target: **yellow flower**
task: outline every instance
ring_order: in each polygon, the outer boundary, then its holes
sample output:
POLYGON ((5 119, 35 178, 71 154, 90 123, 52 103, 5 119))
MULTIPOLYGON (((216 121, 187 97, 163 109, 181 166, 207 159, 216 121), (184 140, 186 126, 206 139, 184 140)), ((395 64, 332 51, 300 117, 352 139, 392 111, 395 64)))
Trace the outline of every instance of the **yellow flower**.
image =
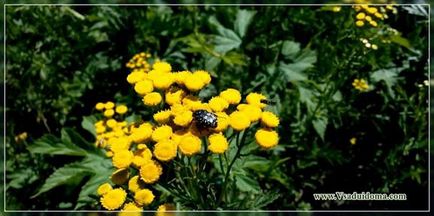
POLYGON ((153 64, 153 70, 155 70, 163 72, 170 72, 172 69, 171 65, 169 63, 161 61, 158 61, 153 64))
POLYGON ((190 124, 193 118, 193 112, 192 112, 188 110, 186 111, 185 111, 174 116, 176 117, 173 120, 173 121, 176 125, 185 127, 186 126, 190 124))
POLYGON ((154 147, 154 154, 157 159, 161 161, 169 161, 176 157, 177 151, 177 146, 173 141, 169 140, 165 140, 158 142, 154 147))
POLYGON ((105 117, 112 117, 114 114, 115 113, 113 109, 108 109, 106 110, 105 110, 103 114, 104 114, 105 117))
POLYGON ((167 103, 168 104, 170 105, 179 104, 183 101, 182 100, 186 93, 182 89, 179 89, 175 90, 167 91, 165 95, 165 99, 167 103))
POLYGON ((234 112, 230 114, 229 119, 230 126, 234 129, 238 131, 241 131, 249 127, 251 122, 250 121, 249 117, 243 112, 238 111, 234 111, 234 112))
POLYGON ((372 21, 372 17, 368 16, 367 17, 366 15, 365 20, 369 22, 372 21))
POLYGON ((172 112, 171 114, 171 110, 162 110, 164 111, 160 111, 154 114, 153 117, 155 121, 161 124, 163 123, 167 123, 170 119, 172 112))
POLYGON ((114 137, 109 139, 110 150, 114 152, 115 154, 118 152, 128 150, 131 144, 131 142, 129 138, 127 137, 121 136, 123 137, 117 137, 119 138, 114 137))
POLYGON ((222 133, 217 133, 219 134, 213 134, 208 137, 209 143, 209 147, 208 145, 209 150, 213 153, 220 154, 224 153, 227 150, 228 146, 228 142, 226 138, 222 133))
POLYGON ((160 89, 166 89, 170 87, 174 81, 173 77, 171 73, 163 73, 165 74, 160 74, 160 75, 156 77, 152 80, 155 88, 160 89))
POLYGON ((100 102, 96 104, 95 108, 100 111, 104 109, 105 108, 105 104, 101 102, 100 102))
POLYGON ((231 88, 229 88, 224 91, 220 93, 220 97, 221 97, 226 100, 229 104, 238 104, 241 100, 241 95, 239 91, 235 89, 231 88))
POLYGON ((352 84, 354 88, 360 91, 367 91, 369 88, 369 86, 367 82, 365 81, 367 80, 361 79, 354 79, 354 80, 352 84))
POLYGON ((208 103, 211 109, 215 112, 221 112, 229 107, 229 103, 224 99, 221 97, 217 96, 210 99, 208 103))
POLYGON ((96 129, 96 133, 100 134, 105 132, 106 131, 106 127, 104 126, 99 126, 94 129, 96 129))
POLYGON ((155 129, 152 134, 152 140, 156 142, 163 141, 161 140, 169 139, 171 136, 173 132, 171 127, 167 125, 162 125, 162 126, 155 128, 155 129))
POLYGON ((358 19, 364 19, 366 15, 364 14, 366 13, 361 12, 357 14, 356 17, 358 19))
POLYGON ((135 193, 136 192, 144 188, 145 187, 145 183, 141 180, 140 180, 138 175, 137 175, 133 177, 128 181, 128 188, 130 191, 135 193))
POLYGON ((153 201, 155 197, 151 190, 147 189, 144 189, 137 191, 134 196, 134 200, 140 205, 149 205, 153 201))
POLYGON ((150 138, 151 137, 153 132, 152 127, 152 126, 147 124, 143 124, 138 128, 134 130, 130 136, 133 141, 137 143, 143 142, 150 138))
POLYGON ((213 129, 215 130, 213 131, 221 132, 227 129, 227 128, 229 124, 229 116, 224 112, 218 112, 217 114, 216 112, 217 120, 217 127, 213 129))
POLYGON ((102 196, 103 195, 112 190, 112 186, 108 183, 103 183, 105 184, 100 185, 97 190, 98 195, 102 196))
POLYGON ((200 76, 200 75, 193 74, 189 74, 184 81, 185 86, 191 91, 197 91, 201 89, 205 86, 205 83, 200 76))
POLYGON ((237 107, 238 110, 246 114, 249 118, 251 122, 253 122, 258 121, 261 117, 262 114, 262 110, 257 106, 252 105, 248 104, 239 104, 237 107))
POLYGON ((356 137, 352 137, 350 140, 350 142, 353 146, 354 145, 357 143, 357 138, 356 137))
POLYGON ((120 114, 124 114, 126 113, 128 109, 127 106, 124 105, 120 105, 116 107, 116 113, 120 114))
POLYGON ((143 99, 144 104, 148 106, 154 106, 159 104, 162 100, 162 96, 157 92, 153 92, 146 94, 143 99))
POLYGON ((360 27, 364 26, 364 22, 360 20, 359 20, 357 21, 356 22, 356 26, 360 27))
POLYGON ((378 26, 378 23, 375 21, 371 21, 369 22, 371 26, 376 27, 378 26))
POLYGON ((279 125, 279 121, 280 121, 278 117, 274 114, 272 112, 264 111, 262 114, 261 121, 265 126, 270 127, 277 127, 279 125))
POLYGON ((268 99, 263 95, 258 93, 249 93, 246 98, 247 103, 262 108, 266 107, 267 104, 262 102, 264 100, 268 99))
POLYGON ((174 78, 176 83, 182 85, 180 84, 184 84, 186 79, 192 74, 191 72, 187 71, 182 71, 180 72, 174 73, 174 78))
POLYGON ((211 82, 211 78, 210 74, 206 71, 202 70, 197 70, 199 71, 195 71, 194 74, 194 75, 199 77, 203 82, 203 83, 208 84, 211 82))
POLYGON ((180 104, 175 104, 171 106, 171 109, 172 115, 178 115, 186 111, 188 111, 187 107, 184 106, 180 104))
POLYGON ((110 102, 106 102, 105 105, 105 109, 113 109, 115 105, 114 103, 109 101, 110 102))
POLYGON ((141 210, 142 212, 142 208, 137 206, 134 202, 130 202, 125 204, 122 210, 124 211, 120 212, 119 212, 118 216, 140 216, 142 215, 141 210))
POLYGON ((372 44, 371 48, 374 50, 377 50, 378 48, 379 47, 375 44, 372 44))
POLYGON ((110 119, 106 121, 106 125, 111 128, 112 128, 116 127, 117 123, 118 122, 114 119, 110 119))
POLYGON ((100 201, 103 207, 108 210, 114 210, 120 208, 125 201, 127 194, 122 188, 116 188, 118 189, 114 189, 108 192, 101 197, 100 201))
POLYGON ((176 214, 172 212, 166 212, 169 211, 174 211, 176 210, 176 206, 175 205, 166 203, 167 204, 164 204, 160 205, 157 209, 156 216, 171 216, 176 214))
POLYGON ((113 159, 113 166, 117 168, 125 168, 129 167, 132 162, 134 156, 132 152, 128 150, 122 150, 120 151, 115 153, 112 159, 113 159))
POLYGON ((157 181, 160 177, 162 173, 162 168, 160 164, 159 164, 155 161, 151 161, 141 166, 140 171, 140 176, 143 181, 148 184, 151 184, 157 181))
POLYGON ((145 73, 141 71, 135 71, 131 73, 127 76, 127 79, 128 83, 133 84, 134 84, 145 79, 146 77, 146 73, 145 73))
POLYGON ((133 162, 132 162, 135 167, 139 168, 143 165, 147 163, 152 159, 144 157, 143 156, 135 155, 133 159, 133 162))
POLYGON ((277 145, 279 140, 279 137, 276 131, 265 129, 260 129, 255 133, 255 137, 256 141, 261 147, 266 149, 271 148, 277 145))
POLYGON ((377 13, 378 9, 374 7, 370 7, 366 9, 367 12, 373 14, 377 13))
POLYGON ((180 150, 184 155, 191 156, 200 152, 201 148, 201 142, 200 138, 191 134, 186 134, 188 135, 183 136, 178 146, 180 150))
POLYGON ((121 185, 128 181, 129 176, 129 172, 128 169, 124 168, 121 169, 119 169, 112 173, 112 175, 110 177, 111 181, 116 184, 119 185, 121 185))
POLYGON ((151 80, 147 79, 140 81, 135 84, 134 89, 137 93, 141 95, 145 95, 152 92, 154 89, 153 82, 151 80))

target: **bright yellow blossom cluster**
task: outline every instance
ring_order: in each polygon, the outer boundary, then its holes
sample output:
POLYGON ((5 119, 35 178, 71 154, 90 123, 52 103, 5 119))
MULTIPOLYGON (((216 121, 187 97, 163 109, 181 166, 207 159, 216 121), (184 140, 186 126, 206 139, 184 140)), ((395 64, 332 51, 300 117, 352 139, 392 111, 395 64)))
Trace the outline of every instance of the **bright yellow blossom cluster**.
POLYGON ((354 79, 353 83, 352 84, 354 88, 358 90, 364 92, 362 91, 367 91, 369 88, 369 86, 366 80, 364 79, 354 79))
POLYGON ((356 23, 355 21, 356 26, 360 27, 365 26, 365 22, 366 23, 373 27, 377 27, 379 21, 383 20, 388 18, 387 11, 391 11, 396 14, 397 10, 397 9, 391 5, 386 5, 385 7, 371 6, 367 4, 363 4, 359 5, 354 5, 353 7, 356 12, 357 12, 355 17, 356 19, 356 23))
MULTIPOLYGON (((198 96, 199 91, 211 82, 211 75, 205 70, 173 72, 171 64, 157 60, 151 66, 138 69, 145 64, 141 59, 149 58, 148 54, 140 54, 134 56, 127 65, 132 71, 127 77, 127 81, 131 84, 136 92, 142 99, 145 106, 154 107, 159 105, 150 121, 130 124, 120 118, 104 115, 108 119, 95 123, 97 134, 97 144, 107 150, 107 156, 111 157, 113 166, 116 169, 111 176, 111 181, 116 185, 128 184, 128 187, 119 187, 114 190, 109 183, 105 183, 99 187, 97 192, 101 197, 101 204, 106 209, 140 210, 153 203, 157 196, 152 190, 152 185, 159 181, 163 171, 163 164, 174 160, 178 157, 190 157, 208 151, 215 154, 222 154, 226 152, 230 144, 227 135, 241 132, 256 124, 262 126, 255 132, 255 139, 261 148, 266 149, 276 146, 279 140, 279 136, 275 129, 280 123, 279 118, 271 112, 264 110, 267 106, 267 97, 259 93, 249 93, 244 99, 238 90, 230 88, 204 102, 198 96), (214 115, 215 119, 206 119, 212 123, 209 128, 197 125, 198 112, 205 112, 209 117, 214 115), (139 67, 136 62, 140 62, 139 67)), ((97 104, 97 110, 103 111, 114 110, 115 104, 111 102, 97 104)), ((170 204, 160 205, 159 211, 173 210, 174 206, 170 204)))

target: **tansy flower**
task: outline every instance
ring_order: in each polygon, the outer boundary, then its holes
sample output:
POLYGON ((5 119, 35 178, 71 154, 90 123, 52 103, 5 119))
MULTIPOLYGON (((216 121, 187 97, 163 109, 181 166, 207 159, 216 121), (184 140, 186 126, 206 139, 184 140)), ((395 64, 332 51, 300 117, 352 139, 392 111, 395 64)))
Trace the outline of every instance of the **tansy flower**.
POLYGON ((130 136, 133 141, 137 143, 143 142, 147 140, 147 139, 151 137, 152 133, 153 133, 152 126, 148 125, 143 125, 138 128, 134 130, 130 136))
POLYGON ((238 131, 241 131, 249 127, 251 122, 250 121, 249 117, 244 113, 239 111, 234 111, 234 112, 230 114, 229 119, 230 126, 234 129, 238 131))
POLYGON ((258 106, 247 104, 239 104, 237 107, 238 110, 246 114, 249 118, 251 122, 253 122, 257 121, 261 118, 262 112, 261 108, 258 107, 258 106))
POLYGON ((154 114, 153 117, 155 121, 161 124, 163 123, 167 123, 169 120, 171 116, 171 110, 162 110, 164 111, 159 111, 159 112, 154 114))
POLYGON ((130 73, 127 77, 127 82, 131 84, 134 84, 145 79, 146 77, 146 73, 137 71, 130 73))
POLYGON ((136 192, 144 188, 145 187, 145 183, 141 180, 140 180, 138 175, 137 175, 133 177, 128 181, 128 188, 130 191, 135 193, 136 192))
POLYGON ((104 126, 99 126, 94 129, 96 129, 96 133, 99 134, 104 133, 106 131, 106 127, 104 126))
POLYGON ((263 124, 268 127, 277 127, 279 124, 279 118, 274 114, 272 112, 264 111, 262 114, 261 120, 262 124, 263 124))
POLYGON ((100 185, 97 190, 98 195, 102 196, 103 195, 112 190, 112 186, 108 183, 103 183, 105 184, 100 185))
POLYGON ((173 120, 173 121, 176 125, 185 127, 186 126, 190 124, 193 119, 193 112, 192 112, 188 110, 181 113, 177 114, 176 114, 173 120))
POLYGON ((211 109, 215 112, 221 112, 229 107, 229 103, 224 99, 218 96, 210 99, 208 103, 211 109))
POLYGON ((154 154, 157 159, 161 161, 167 161, 172 160, 175 156, 176 158, 177 150, 177 146, 173 141, 169 140, 165 140, 158 142, 154 147, 154 154))
POLYGON ((145 95, 152 92, 154 89, 153 82, 151 80, 147 79, 140 81, 135 84, 134 89, 137 93, 141 95, 145 95))
POLYGON ((108 109, 106 110, 105 110, 103 114, 104 114, 105 117, 112 117, 114 114, 115 113, 113 109, 108 109))
POLYGON ((116 188, 118 189, 114 189, 108 192, 101 197, 100 201, 103 207, 108 210, 114 210, 120 208, 125 201, 127 194, 122 188, 116 188))
POLYGON ((120 114, 124 114, 126 113, 128 109, 127 106, 124 105, 120 105, 116 107, 116 113, 120 114))
POLYGON ((370 21, 369 24, 374 27, 377 27, 378 25, 379 24, 375 21, 370 21))
POLYGON ((369 22, 372 21, 372 17, 371 16, 367 16, 366 15, 365 20, 369 22))
POLYGON ((124 168, 121 169, 119 169, 112 173, 112 175, 110 177, 111 181, 116 184, 119 185, 121 185, 128 181, 129 176, 129 172, 128 169, 124 168))
POLYGON ((357 138, 356 137, 352 137, 350 140, 350 142, 353 146, 354 145, 357 143, 357 138))
POLYGON ((115 153, 117 153, 123 151, 128 150, 131 144, 130 139, 127 137, 123 136, 121 137, 117 137, 119 138, 114 137, 110 139, 109 138, 110 150, 113 151, 115 153))
POLYGON ((180 141, 178 146, 180 150, 184 155, 191 156, 200 152, 201 148, 201 142, 200 138, 191 134, 186 134, 188 135, 183 136, 180 141))
POLYGON ((162 168, 160 164, 159 164, 155 161, 151 161, 141 166, 140 171, 140 176, 143 181, 148 184, 151 184, 157 181, 160 177, 162 173, 162 168))
POLYGON ((191 91, 197 91, 201 89, 205 86, 205 84, 201 77, 199 75, 193 74, 189 74, 184 81, 185 86, 191 91))
POLYGON ((215 130, 213 131, 221 132, 227 129, 227 128, 229 124, 229 116, 224 112, 218 112, 217 114, 216 112, 217 120, 217 127, 213 129, 215 130))
POLYGON ((360 20, 356 21, 355 25, 356 23, 356 26, 360 27, 364 26, 364 22, 360 20))
POLYGON ((199 77, 203 82, 203 83, 208 84, 211 82, 211 78, 210 74, 206 71, 202 70, 197 70, 199 71, 195 71, 194 74, 194 75, 199 77))
POLYGON ((208 137, 209 145, 208 147, 209 149, 212 153, 221 154, 225 152, 227 150, 228 146, 228 142, 226 138, 222 133, 217 133, 219 134, 213 134, 208 137))
POLYGON ((354 79, 354 80, 352 84, 354 88, 360 91, 367 91, 369 88, 369 86, 367 82, 365 81, 367 80, 361 79, 354 79))
POLYGON ((125 168, 129 167, 132 162, 134 156, 132 152, 128 150, 122 150, 120 151, 115 153, 112 159, 114 167, 119 168, 125 168))
POLYGON ((171 127, 167 125, 162 125, 162 126, 155 128, 155 129, 152 134, 152 140, 156 142, 163 140, 168 139, 170 138, 173 132, 171 127))
POLYGON ((171 90, 166 92, 165 97, 166 103, 170 105, 179 104, 181 103, 183 98, 185 95, 186 94, 184 90, 180 89, 176 89, 178 90, 171 90))
POLYGON ((146 94, 143 99, 144 104, 148 106, 154 106, 159 104, 162 100, 162 96, 157 92, 153 92, 146 94))
POLYGON ((365 13, 361 12, 357 14, 356 17, 358 19, 363 20, 365 17, 365 13))
POLYGON ((114 103, 109 101, 110 102, 106 102, 105 105, 105 109, 113 109, 115 105, 114 103))
POLYGON ((276 131, 265 129, 260 129, 255 133, 255 137, 256 141, 261 147, 266 149, 271 148, 277 145, 279 140, 279 137, 276 131))
POLYGON ((108 127, 112 128, 116 127, 117 123, 118 122, 114 119, 108 119, 106 123, 108 127))
POLYGON ((139 155, 135 155, 133 159, 133 160, 132 164, 136 167, 139 168, 143 165, 149 162, 152 159, 144 157, 139 155))
POLYGON ((170 73, 164 73, 157 77, 156 77, 152 80, 155 88, 159 89, 163 89, 164 90, 170 87, 174 80, 172 74, 170 73))
POLYGON ((176 210, 176 206, 175 205, 166 203, 167 204, 164 204, 160 205, 157 209, 156 216, 169 216, 176 215, 172 212, 166 212, 169 211, 174 211, 176 210))
POLYGON ((140 216, 142 215, 141 210, 142 212, 142 208, 137 206, 134 202, 130 202, 125 204, 122 210, 124 211, 120 212, 119 212, 118 216, 140 216))
POLYGON ((186 77, 189 77, 192 73, 188 71, 182 71, 180 72, 174 73, 174 78, 176 83, 182 85, 180 84, 184 84, 186 79, 188 78, 186 77))
POLYGON ((140 205, 149 205, 153 201, 155 197, 152 192, 151 190, 147 189, 144 189, 137 191, 134 196, 134 201, 140 205))
POLYGON ((172 69, 171 65, 169 63, 162 61, 158 61, 154 63, 152 67, 153 67, 153 70, 155 70, 163 72, 170 72, 172 69))
POLYGON ((100 102, 96 104, 95 108, 100 111, 104 109, 105 108, 105 104, 100 102))
POLYGON ((261 101, 268 99, 263 95, 258 93, 249 93, 246 98, 247 103, 252 105, 257 106, 261 108, 263 108, 267 105, 261 101))
POLYGON ((229 88, 224 91, 220 93, 220 97, 224 99, 230 104, 238 104, 241 100, 241 95, 239 91, 235 89, 231 88, 229 88))

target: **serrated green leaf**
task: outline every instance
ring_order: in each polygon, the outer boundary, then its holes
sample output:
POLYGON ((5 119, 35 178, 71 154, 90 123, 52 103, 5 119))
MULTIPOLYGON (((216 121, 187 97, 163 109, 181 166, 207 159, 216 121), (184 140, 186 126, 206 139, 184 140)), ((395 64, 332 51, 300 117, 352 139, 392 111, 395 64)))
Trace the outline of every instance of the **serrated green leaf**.
POLYGON ((83 149, 77 146, 67 142, 65 143, 63 142, 59 139, 50 135, 46 135, 41 138, 37 140, 32 144, 27 147, 28 150, 33 153, 40 154, 59 155, 80 156, 84 156, 88 153, 83 149))
POLYGON ((242 10, 238 10, 236 17, 235 23, 234 24, 234 28, 238 35, 242 38, 244 37, 247 31, 248 27, 252 21, 254 16, 257 13, 254 11, 242 10))
POLYGON ((281 51, 282 55, 287 56, 292 59, 300 52, 300 44, 296 42, 292 41, 284 41, 282 46, 282 50, 281 51))
POLYGON ((257 193, 261 192, 261 189, 257 180, 254 179, 245 175, 237 175, 235 176, 236 184, 237 188, 242 191, 246 192, 257 193))
POLYGON ((286 64, 281 62, 279 66, 279 69, 283 72, 285 79, 287 82, 302 81, 307 80, 307 75, 302 72, 307 68, 303 68, 303 63, 298 63, 286 64))
POLYGON ((82 121, 81 124, 82 128, 88 131, 93 135, 96 137, 96 132, 94 124, 98 121, 97 120, 95 116, 84 116, 82 121))
POLYGON ((109 177, 108 175, 104 175, 94 174, 86 183, 81 189, 77 202, 76 206, 73 208, 76 210, 81 208, 95 201, 96 200, 89 196, 90 195, 95 195, 96 197, 97 193, 96 192, 99 186, 109 181, 109 177))
POLYGON ((214 38, 215 45, 214 50, 219 53, 225 53, 233 49, 239 48, 240 44, 241 44, 241 40, 237 34, 231 30, 226 28, 219 23, 217 19, 213 16, 209 18, 209 23, 216 28, 217 31, 219 35, 216 35, 214 38))
POLYGON ((398 79, 398 76, 399 72, 403 70, 405 68, 392 68, 390 69, 382 69, 372 72, 370 77, 372 82, 375 83, 377 83, 381 81, 385 82, 386 85, 388 89, 389 94, 393 97, 394 97, 394 93, 392 89, 392 88, 396 83, 398 79))
POLYGON ((321 138, 323 141, 324 139, 325 133, 327 126, 328 122, 328 118, 323 116, 317 118, 312 122, 315 130, 321 138))

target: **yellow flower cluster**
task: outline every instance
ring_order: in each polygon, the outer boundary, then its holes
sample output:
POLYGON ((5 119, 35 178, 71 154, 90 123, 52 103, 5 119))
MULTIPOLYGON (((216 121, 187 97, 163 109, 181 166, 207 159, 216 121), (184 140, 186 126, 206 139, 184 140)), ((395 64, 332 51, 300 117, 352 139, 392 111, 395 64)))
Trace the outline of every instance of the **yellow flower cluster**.
MULTIPOLYGON (((173 72, 170 64, 163 61, 155 61, 152 65, 151 70, 137 70, 136 62, 141 62, 142 55, 136 55, 127 66, 134 69, 127 77, 128 82, 134 86, 134 90, 141 96, 145 106, 153 107, 160 104, 159 109, 152 115, 152 121, 135 124, 129 124, 125 121, 118 121, 112 118, 97 122, 95 126, 97 133, 97 144, 107 150, 107 156, 112 158, 112 164, 116 168, 111 177, 111 181, 117 185, 128 184, 128 190, 114 189, 107 183, 100 186, 98 193, 101 197, 101 205, 108 210, 119 209, 123 206, 123 210, 134 209, 140 209, 151 204, 155 198, 150 186, 158 181, 163 173, 162 163, 167 163, 182 155, 191 157, 208 149, 213 154, 223 154, 229 148, 229 141, 225 135, 231 131, 235 133, 245 130, 257 123, 262 126, 255 133, 256 141, 261 148, 266 149, 276 146, 279 140, 279 136, 275 129, 280 123, 279 118, 271 112, 264 110, 267 106, 267 97, 259 93, 251 93, 246 96, 243 104, 241 94, 237 89, 229 88, 205 102, 198 97, 198 92, 211 82, 211 76, 207 71, 199 70, 193 72, 187 71, 173 72), (200 123, 207 122, 209 126, 205 127, 200 123), (128 192, 132 196, 127 196, 128 192)), ((115 104, 111 102, 97 104, 97 110, 104 111, 114 109, 115 104)), ((175 209, 170 204, 160 206, 159 211, 175 209)))
POLYGON ((355 17, 356 19, 356 23, 355 21, 356 26, 361 27, 365 25, 365 23, 367 23, 373 27, 377 27, 380 20, 383 20, 388 18, 387 11, 391 11, 396 14, 397 10, 397 9, 391 5, 386 5, 386 7, 370 6, 367 4, 362 4, 360 5, 354 5, 353 7, 354 9, 357 13, 355 17))
POLYGON ((367 91, 369 88, 369 86, 366 80, 362 79, 354 79, 353 83, 352 84, 354 88, 358 90, 364 92, 362 91, 367 91))
POLYGON ((148 53, 141 52, 133 56, 133 57, 126 65, 126 67, 130 69, 134 72, 143 71, 149 71, 150 67, 149 63, 148 62, 148 58, 150 58, 152 56, 148 53))

